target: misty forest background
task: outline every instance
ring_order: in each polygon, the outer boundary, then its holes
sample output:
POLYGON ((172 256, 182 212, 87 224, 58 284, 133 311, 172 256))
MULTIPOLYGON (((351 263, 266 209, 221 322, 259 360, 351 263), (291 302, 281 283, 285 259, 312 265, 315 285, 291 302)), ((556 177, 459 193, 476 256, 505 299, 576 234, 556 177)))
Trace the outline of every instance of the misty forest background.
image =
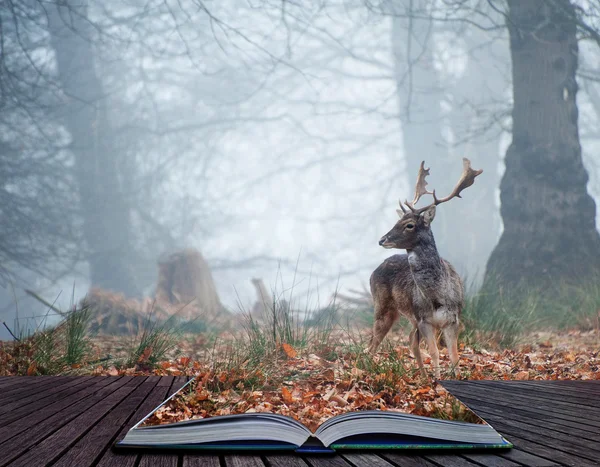
MULTIPOLYGON (((325 305, 335 290, 361 289, 372 271, 390 252, 378 247, 378 239, 395 224, 398 199, 410 198, 420 161, 432 168, 428 187, 448 194, 460 175, 463 156, 484 172, 462 198, 440 207, 433 228, 441 255, 452 262, 472 289, 507 295, 541 289, 551 298, 560 283, 594 283, 600 266, 597 201, 600 191, 600 4, 592 0, 245 0, 124 0, 3 0, 0 4, 0 319, 12 324, 17 308, 21 319, 44 315, 48 308, 25 293, 28 288, 63 310, 86 295, 91 285, 136 298, 153 296, 159 257, 192 246, 200 251, 210 267, 221 302, 231 311, 251 307, 256 297, 250 278, 263 278, 268 288, 285 290, 294 284, 297 300, 325 305)), ((0 339, 10 338, 6 329, 0 329, 0 339)))

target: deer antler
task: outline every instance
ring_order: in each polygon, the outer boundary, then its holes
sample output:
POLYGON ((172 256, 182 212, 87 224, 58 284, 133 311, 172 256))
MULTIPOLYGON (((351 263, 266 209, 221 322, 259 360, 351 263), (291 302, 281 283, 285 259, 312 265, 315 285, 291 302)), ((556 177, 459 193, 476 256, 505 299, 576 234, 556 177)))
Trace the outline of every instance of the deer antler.
POLYGON ((412 202, 405 201, 405 203, 410 209, 414 211, 414 206, 424 194, 434 194, 426 189, 427 183, 426 178, 429 174, 429 168, 425 169, 424 166, 424 161, 422 161, 419 169, 416 183, 415 188, 415 194, 412 202))
MULTIPOLYGON (((415 192, 415 196, 412 202, 405 201, 405 203, 414 214, 419 214, 430 208, 432 206, 436 206, 450 200, 455 197, 461 198, 460 192, 474 184, 475 178, 483 172, 483 169, 475 170, 471 168, 471 164, 469 159, 463 157, 463 171, 459 180, 450 195, 440 199, 436 198, 435 190, 432 192, 427 191, 425 187, 427 184, 425 178, 429 173, 429 169, 424 169, 424 161, 422 162, 419 170, 415 192), (424 194, 432 194, 434 199, 433 203, 421 208, 415 209, 414 205, 420 198, 424 194)), ((401 208, 405 212, 401 202, 400 204, 401 208)))
MULTIPOLYGON (((429 175, 429 168, 425 169, 424 166, 424 161, 422 161, 419 169, 415 189, 415 194, 412 202, 405 201, 404 204, 409 207, 411 211, 415 212, 414 206, 424 194, 434 194, 426 189, 427 182, 425 178, 429 175)), ((407 213, 401 200, 399 203, 400 207, 403 213, 407 213)))

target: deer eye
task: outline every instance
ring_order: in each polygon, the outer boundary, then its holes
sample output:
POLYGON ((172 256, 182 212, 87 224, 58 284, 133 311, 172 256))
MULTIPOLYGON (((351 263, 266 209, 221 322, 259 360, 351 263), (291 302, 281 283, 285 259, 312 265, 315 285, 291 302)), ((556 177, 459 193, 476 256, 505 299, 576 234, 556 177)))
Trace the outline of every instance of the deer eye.
POLYGON ((414 228, 414 224, 410 223, 406 225, 406 229, 411 230, 414 228))

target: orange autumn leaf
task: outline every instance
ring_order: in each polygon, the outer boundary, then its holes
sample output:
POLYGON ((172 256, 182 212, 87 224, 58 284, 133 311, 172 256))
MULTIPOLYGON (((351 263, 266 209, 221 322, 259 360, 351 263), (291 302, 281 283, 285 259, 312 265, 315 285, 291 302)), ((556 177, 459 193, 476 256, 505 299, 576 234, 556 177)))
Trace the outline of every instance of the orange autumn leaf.
POLYGON ((182 357, 180 358, 178 363, 183 366, 188 366, 190 359, 189 357, 182 357))
POLYGON ((282 347, 288 358, 294 358, 297 356, 297 352, 296 351, 291 345, 287 343, 283 343, 282 346, 282 347))
POLYGON ((37 367, 36 362, 32 362, 29 366, 27 370, 27 376, 31 376, 35 374, 37 369, 37 367))
POLYGON ((302 394, 302 398, 303 402, 307 402, 316 395, 320 395, 320 391, 311 391, 302 394))
POLYGON ((283 401, 287 404, 292 404, 294 400, 293 401, 293 397, 291 391, 284 386, 282 388, 282 397, 283 401))

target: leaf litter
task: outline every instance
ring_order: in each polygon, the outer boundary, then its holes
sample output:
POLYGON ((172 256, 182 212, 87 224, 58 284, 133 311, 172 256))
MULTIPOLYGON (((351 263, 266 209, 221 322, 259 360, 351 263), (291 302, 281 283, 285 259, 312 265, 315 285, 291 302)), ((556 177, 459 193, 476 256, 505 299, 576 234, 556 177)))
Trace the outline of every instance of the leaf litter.
MULTIPOLYGON (((187 391, 157 411, 145 424, 165 424, 184 420, 243 413, 272 412, 293 417, 313 431, 328 418, 347 412, 363 410, 390 410, 431 417, 482 423, 481 419, 455 398, 438 382, 420 375, 407 345, 399 342, 372 358, 362 351, 337 351, 334 359, 296 349, 291 344, 282 344, 277 358, 254 365, 248 364, 226 370, 198 361, 193 362, 194 371, 181 371, 196 378, 187 391)), ((515 350, 490 351, 460 344, 460 370, 455 374, 449 367, 450 363, 446 352, 442 352, 441 361, 444 378, 514 380, 600 379, 600 353, 596 345, 572 345, 573 336, 581 343, 581 335, 547 336, 541 333, 532 337, 532 341, 515 350)), ((597 336, 590 334, 591 342, 597 342, 597 336)), ((430 365, 430 358, 425 358, 425 364, 430 365)), ((327 349, 326 355, 331 355, 331 349, 327 349)))
MULTIPOLYGON (((117 354, 115 358, 101 363, 71 365, 58 374, 119 376, 130 375, 192 376, 197 379, 184 394, 172 400, 148 420, 149 424, 171 423, 181 420, 239 413, 272 412, 293 417, 313 430, 328 418, 345 412, 363 410, 395 410, 412 414, 477 422, 478 418, 435 381, 421 376, 404 337, 400 334, 389 340, 388 345, 374 357, 369 356, 360 345, 353 346, 344 341, 312 349, 298 348, 289 343, 280 343, 277 351, 258 361, 232 359, 231 350, 235 345, 225 339, 221 345, 208 346, 203 338, 182 339, 178 351, 156 365, 145 361, 150 352, 141 352, 137 361, 128 367, 125 357, 119 358, 118 339, 97 338, 92 341, 96 358, 111 352, 117 354)), ((537 333, 530 335, 524 344, 515 349, 491 350, 460 344, 460 364, 456 372, 451 369, 447 353, 441 350, 442 379, 549 380, 600 380, 600 334, 596 331, 572 331, 563 333, 537 333)), ((39 369, 30 349, 20 350, 9 343, 0 343, 0 375, 39 374, 39 369)), ((425 357, 426 368, 431 375, 430 359, 425 357)))

